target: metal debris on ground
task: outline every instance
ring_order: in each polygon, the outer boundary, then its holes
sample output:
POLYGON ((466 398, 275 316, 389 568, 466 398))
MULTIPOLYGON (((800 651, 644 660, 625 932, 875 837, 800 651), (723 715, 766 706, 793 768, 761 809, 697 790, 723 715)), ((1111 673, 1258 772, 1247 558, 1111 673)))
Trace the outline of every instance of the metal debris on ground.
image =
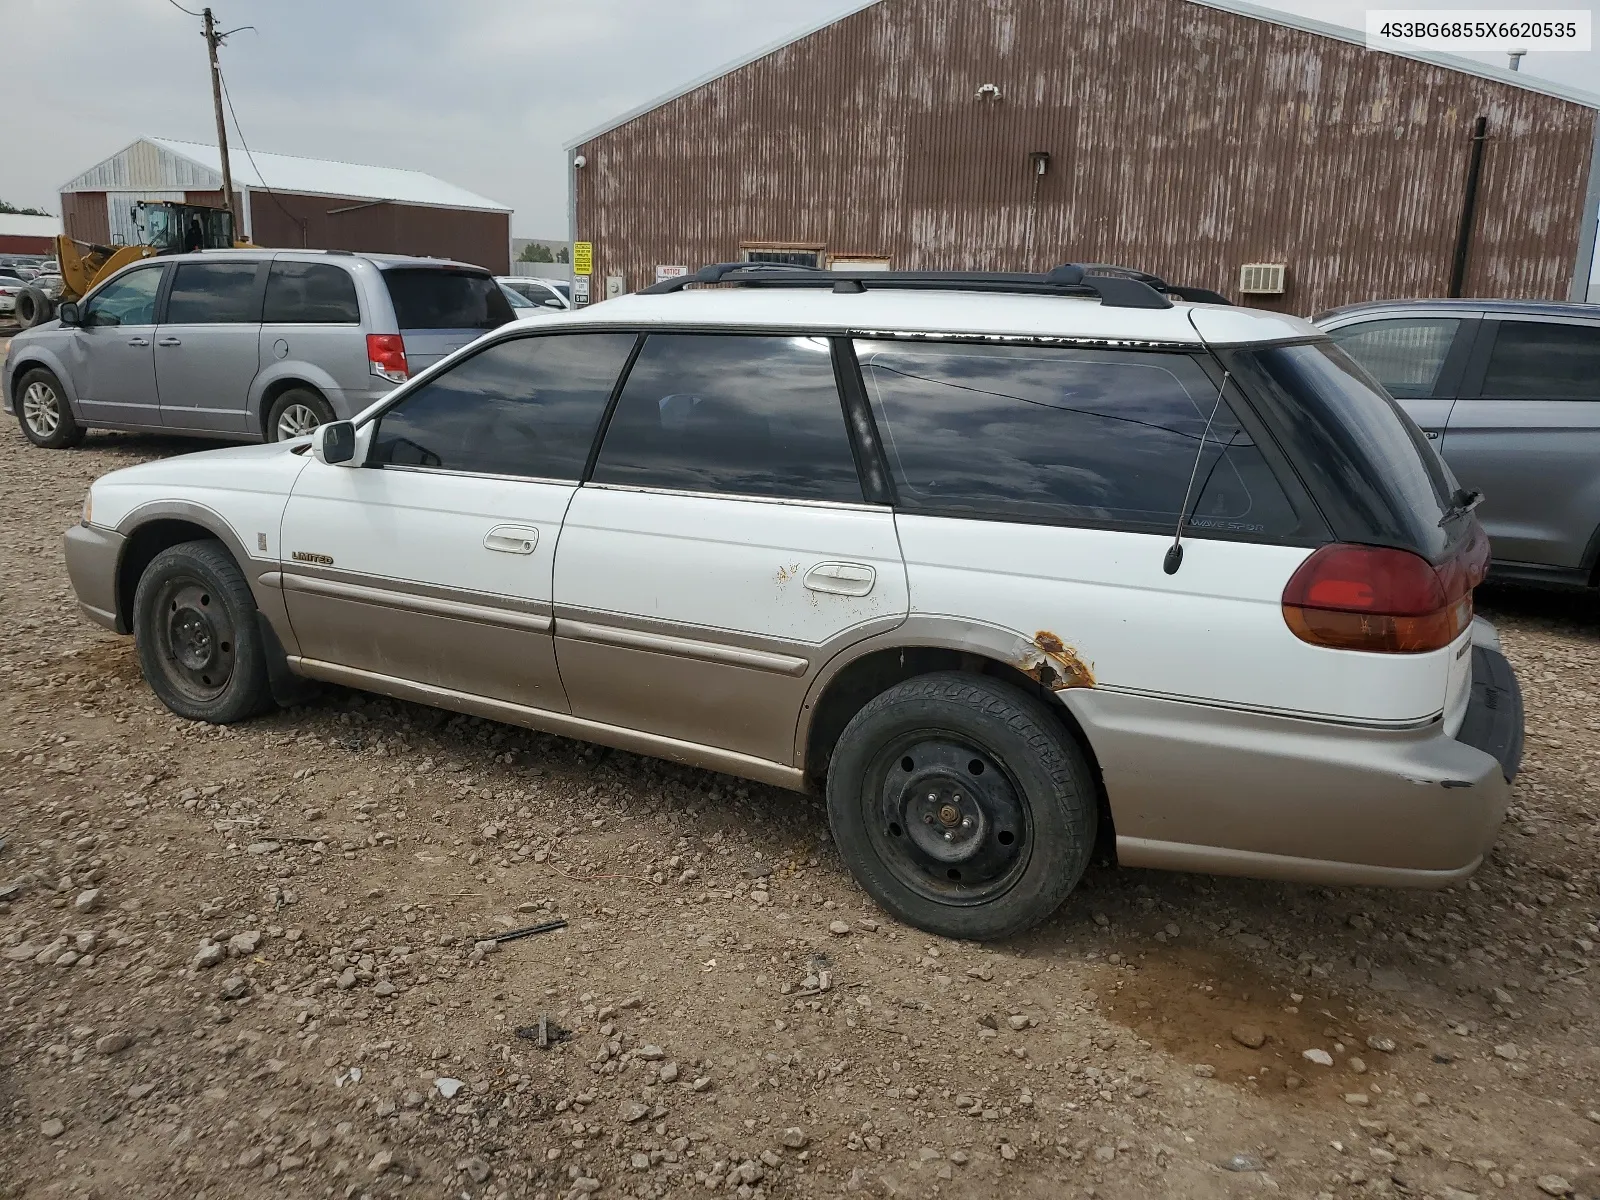
POLYGON ((523 928, 509 930, 498 934, 492 934, 477 940, 503 943, 534 935, 561 929, 566 927, 568 923, 564 917, 523 928))
POLYGON ((541 1014, 537 1025, 518 1027, 514 1030, 515 1037, 535 1041, 539 1048, 547 1050, 551 1045, 571 1039, 571 1031, 562 1027, 545 1014, 541 1014))

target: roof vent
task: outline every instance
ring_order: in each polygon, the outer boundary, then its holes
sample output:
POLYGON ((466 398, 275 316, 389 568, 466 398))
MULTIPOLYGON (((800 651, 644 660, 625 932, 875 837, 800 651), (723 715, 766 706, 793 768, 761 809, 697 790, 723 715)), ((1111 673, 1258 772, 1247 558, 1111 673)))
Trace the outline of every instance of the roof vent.
POLYGON ((1285 290, 1286 263, 1255 263, 1242 265, 1240 276, 1240 293, 1247 294, 1281 295, 1285 290))

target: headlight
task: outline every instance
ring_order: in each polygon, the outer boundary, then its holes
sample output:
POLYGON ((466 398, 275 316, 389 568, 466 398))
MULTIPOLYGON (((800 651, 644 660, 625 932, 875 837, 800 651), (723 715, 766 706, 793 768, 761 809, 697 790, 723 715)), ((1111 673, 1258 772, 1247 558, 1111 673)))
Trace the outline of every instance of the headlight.
POLYGON ((86 527, 91 525, 92 521, 92 490, 86 494, 82 507, 80 518, 80 524, 86 527))

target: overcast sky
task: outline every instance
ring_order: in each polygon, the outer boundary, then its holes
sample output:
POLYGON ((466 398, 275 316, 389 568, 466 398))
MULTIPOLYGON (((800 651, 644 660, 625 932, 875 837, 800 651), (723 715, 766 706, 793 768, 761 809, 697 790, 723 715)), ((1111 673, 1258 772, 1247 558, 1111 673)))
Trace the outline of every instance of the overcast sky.
MULTIPOLYGON (((252 149, 422 170, 513 206, 516 236, 565 237, 566 211, 563 144, 606 120, 744 54, 858 6, 841 0, 351 0, 214 0, 221 27, 252 24, 223 47, 222 62, 245 138, 252 149)), ((0 198, 58 212, 58 186, 143 134, 214 143, 212 106, 199 23, 164 0, 0 0, 0 33, 7 50, 1 70, 8 119, 0 123, 0 198)), ((1524 72, 1600 91, 1600 53, 1530 54, 1524 72)), ((1257 0, 1267 6, 1360 28, 1368 3, 1348 0, 1257 0)), ((1473 0, 1372 0, 1397 7, 1467 7, 1473 0)), ((1588 0, 1543 0, 1551 7, 1592 7, 1588 0)), ((1482 55, 1482 59, 1504 66, 1504 55, 1482 55)), ((1489 0, 1510 9, 1516 0, 1489 0)))

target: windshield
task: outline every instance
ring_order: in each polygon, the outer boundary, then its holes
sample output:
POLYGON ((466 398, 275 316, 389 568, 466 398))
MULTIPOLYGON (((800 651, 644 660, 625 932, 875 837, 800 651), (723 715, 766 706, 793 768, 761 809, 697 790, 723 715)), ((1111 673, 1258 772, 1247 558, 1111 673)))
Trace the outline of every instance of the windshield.
POLYGON ((401 268, 384 271, 384 276, 393 304, 400 330, 465 329, 494 329, 514 318, 501 286, 488 273, 442 268, 401 268))
POLYGON ((536 307, 532 302, 509 286, 502 284, 501 288, 507 301, 513 309, 532 309, 536 307))

